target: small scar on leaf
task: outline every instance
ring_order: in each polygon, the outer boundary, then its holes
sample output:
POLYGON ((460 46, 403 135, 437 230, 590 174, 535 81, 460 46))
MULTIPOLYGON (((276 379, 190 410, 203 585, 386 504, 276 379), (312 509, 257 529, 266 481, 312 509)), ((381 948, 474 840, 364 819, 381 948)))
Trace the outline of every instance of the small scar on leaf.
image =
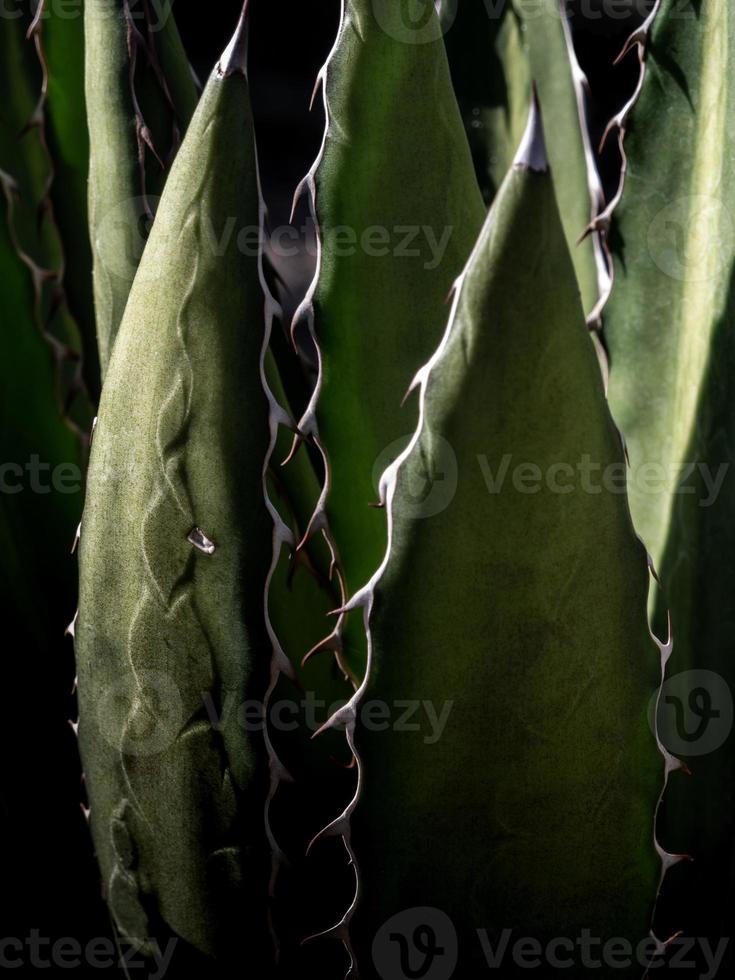
POLYGON ((207 535, 199 528, 195 526, 190 532, 187 538, 188 542, 204 554, 212 556, 216 549, 215 543, 207 537, 207 535))

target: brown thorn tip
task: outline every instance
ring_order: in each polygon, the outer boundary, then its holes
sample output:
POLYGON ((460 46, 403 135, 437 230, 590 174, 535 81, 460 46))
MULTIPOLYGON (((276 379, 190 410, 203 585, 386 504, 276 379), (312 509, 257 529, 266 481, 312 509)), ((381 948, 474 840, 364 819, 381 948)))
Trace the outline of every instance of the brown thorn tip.
POLYGON ((319 90, 320 86, 322 82, 322 72, 320 71, 316 78, 314 86, 311 95, 309 105, 309 112, 313 111, 313 109, 319 90))
POLYGON ((621 127, 616 115, 608 123, 601 137, 598 147, 598 153, 601 154, 604 150, 608 139, 613 129, 621 127))
POLYGON ((314 645, 305 655, 301 661, 301 666, 303 667, 315 656, 320 653, 334 650, 332 643, 334 642, 331 636, 326 639, 314 645))
POLYGON ((302 432, 296 427, 294 438, 290 449, 287 455, 281 463, 282 467, 288 465, 295 456, 302 444, 305 438, 302 432))
POLYGON ((627 39, 620 52, 614 60, 612 65, 617 66, 636 45, 643 43, 646 35, 641 28, 637 28, 627 39))
POLYGON ((576 247, 580 245, 592 234, 597 230, 594 226, 594 221, 586 227, 582 233, 578 238, 575 243, 576 247))

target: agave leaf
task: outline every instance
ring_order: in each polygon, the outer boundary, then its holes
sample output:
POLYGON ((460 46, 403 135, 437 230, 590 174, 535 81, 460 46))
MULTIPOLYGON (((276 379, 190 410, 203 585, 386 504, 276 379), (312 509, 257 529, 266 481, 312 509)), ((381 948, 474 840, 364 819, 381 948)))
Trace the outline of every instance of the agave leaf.
POLYGON ((586 312, 591 312, 599 300, 597 245, 593 236, 579 242, 600 204, 601 196, 586 128, 585 109, 586 82, 576 59, 564 0, 542 0, 530 4, 513 0, 444 0, 442 8, 447 50, 454 83, 485 200, 490 202, 508 169, 524 129, 532 82, 535 81, 547 128, 547 149, 555 175, 555 189, 586 312))
POLYGON ((664 583, 654 614, 657 629, 664 632, 669 609, 675 648, 670 663, 671 685, 660 721, 668 747, 685 760, 693 775, 673 780, 663 815, 662 836, 669 848, 689 852, 695 861, 677 870, 678 889, 674 901, 696 936, 730 937, 735 903, 732 874, 735 832, 733 744, 730 728, 735 672, 732 650, 735 627, 733 468, 735 433, 732 420, 735 227, 732 206, 735 182, 731 150, 735 95, 728 81, 735 42, 735 9, 728 3, 680 4, 664 0, 629 45, 642 56, 648 30, 653 28, 638 101, 624 109, 611 128, 620 132, 628 167, 621 198, 613 202, 610 241, 614 257, 614 284, 603 322, 611 363, 610 402, 626 440, 632 468, 631 503, 634 520, 664 583))
MULTIPOLYGON (((362 0, 344 0, 338 40, 321 75, 328 121, 322 154, 307 182, 315 194, 316 216, 321 234, 321 262, 312 293, 302 312, 311 315, 321 354, 322 369, 315 402, 300 424, 304 432, 315 437, 328 456, 329 485, 326 495, 326 516, 338 548, 339 565, 349 594, 366 580, 379 562, 384 543, 384 515, 368 508, 378 500, 372 471, 397 455, 410 428, 409 415, 401 410, 401 400, 417 370, 440 338, 448 290, 466 258, 483 219, 484 210, 451 84, 438 21, 432 8, 427 25, 430 39, 420 44, 407 43, 399 4, 362 0)), ((346 638, 346 655, 357 673, 362 670, 362 631, 346 638)), ((321 528, 324 511, 320 507, 310 531, 321 528)))
POLYGON ((133 0, 92 0, 85 4, 86 98, 91 150, 89 172, 89 215, 94 263, 94 290, 101 369, 105 372, 156 205, 170 165, 196 105, 197 91, 170 9, 162 23, 157 22, 149 5, 133 0))
POLYGON ((53 204, 55 220, 63 243, 63 279, 66 301, 81 334, 83 360, 82 369, 86 387, 95 404, 99 397, 100 377, 92 289, 92 256, 88 230, 87 201, 88 187, 89 147, 84 90, 84 24, 81 16, 65 17, 54 4, 44 3, 33 36, 39 58, 47 77, 47 90, 39 108, 42 113, 46 140, 53 167, 50 195, 53 204))
POLYGON ((256 965, 268 955, 267 898, 270 852, 265 833, 264 810, 269 780, 267 747, 261 725, 252 725, 253 702, 262 706, 272 665, 263 607, 264 587, 271 556, 271 526, 262 491, 262 469, 268 441, 268 406, 259 375, 264 340, 263 303, 257 259, 241 254, 234 240, 219 256, 210 247, 211 228, 219 234, 234 215, 244 228, 258 225, 259 203, 252 124, 245 70, 245 17, 234 42, 211 77, 172 171, 134 284, 106 380, 93 447, 80 549, 81 589, 77 637, 82 753, 92 806, 92 828, 113 916, 124 935, 143 941, 160 933, 162 923, 198 951, 225 961, 245 944, 256 965))
MULTIPOLYGON (((29 452, 38 453, 43 463, 50 462, 41 451, 44 438, 48 438, 47 448, 58 462, 57 449, 64 446, 59 458, 75 465, 83 460, 80 432, 91 420, 79 377, 80 339, 77 327, 69 312, 63 288, 64 254, 47 189, 53 174, 44 139, 43 125, 37 114, 42 83, 42 70, 32 46, 24 41, 24 24, 11 18, 0 33, 0 81, 13 88, 14 98, 6 101, 0 114, 0 186, 6 274, 8 279, 7 296, 3 311, 7 316, 7 330, 27 352, 22 371, 9 376, 9 388, 15 389, 18 376, 18 393, 32 391, 37 403, 31 398, 4 398, 4 412, 9 421, 3 428, 3 437, 16 448, 4 459, 24 462, 29 452), (34 422, 24 424, 26 401, 34 422), (46 404, 47 418, 42 410, 33 415, 33 405, 46 404)), ((78 498, 55 502, 62 509, 72 511, 78 504, 78 498)))
MULTIPOLYGON (((487 967, 476 931, 483 928, 495 948, 505 928, 543 943, 558 936, 647 939, 661 865, 654 843, 654 815, 665 768, 645 713, 661 679, 661 655, 649 633, 646 614, 648 576, 645 552, 634 533, 624 493, 625 467, 621 443, 608 411, 595 355, 586 327, 535 112, 527 136, 456 289, 450 323, 440 347, 420 377, 420 425, 407 451, 384 476, 391 538, 384 565, 353 605, 364 605, 371 637, 371 663, 364 686, 341 719, 351 723, 361 761, 361 786, 348 833, 343 819, 336 823, 356 855, 361 886, 351 930, 359 967, 371 978, 370 955, 399 958, 400 945, 387 936, 404 928, 393 916, 419 906, 439 909, 449 917, 459 938, 458 976, 478 975, 487 967), (410 722, 380 732, 364 709, 373 704, 418 707, 410 722), (456 486, 441 482, 449 459, 457 469, 456 486), (415 494, 420 485, 433 485, 433 507, 415 494), (602 473, 592 489, 589 473, 602 473)), ((503 976, 527 973, 509 954, 503 962, 503 976)))
MULTIPOLYGON (((10 19, 0 34, 2 49, 2 78, 13 91, 13 100, 7 100, 0 114, 0 169, 3 174, 3 192, 7 207, 7 224, 16 252, 29 271, 33 287, 29 302, 36 323, 54 349, 60 366, 65 361, 67 367, 79 360, 80 342, 78 329, 68 310, 63 287, 64 253, 49 193, 53 178, 53 168, 46 146, 41 94, 43 83, 42 63, 32 45, 25 40, 25 22, 18 19, 10 19)), ((79 392, 78 373, 72 365, 58 384, 59 395, 68 409, 79 392)))

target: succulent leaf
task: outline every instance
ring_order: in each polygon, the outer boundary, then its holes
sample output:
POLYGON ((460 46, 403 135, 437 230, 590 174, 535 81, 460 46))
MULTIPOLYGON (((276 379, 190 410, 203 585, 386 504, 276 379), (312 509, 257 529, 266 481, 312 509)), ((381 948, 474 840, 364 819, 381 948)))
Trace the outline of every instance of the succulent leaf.
MULTIPOLYGON (((328 119, 322 153, 306 183, 312 192, 321 240, 320 264, 314 285, 299 315, 310 318, 320 351, 321 369, 315 397, 299 427, 325 452, 328 483, 309 532, 316 533, 328 521, 348 594, 362 584, 379 563, 385 536, 384 515, 369 506, 378 503, 373 471, 398 454, 410 429, 409 413, 400 404, 414 374, 440 338, 448 290, 468 255, 485 213, 451 83, 438 21, 432 9, 428 23, 431 39, 421 44, 407 43, 399 4, 344 0, 338 40, 320 76, 328 119)), ((362 631, 357 629, 345 640, 346 656, 359 675, 364 658, 362 631)))
POLYGON ((113 914, 121 931, 141 941, 156 936, 160 920, 196 950, 225 961, 247 930, 247 947, 257 964, 270 950, 267 898, 270 856, 263 815, 270 775, 263 727, 243 725, 242 705, 264 704, 271 658, 262 595, 271 553, 271 523, 262 493, 262 472, 268 440, 268 408, 259 373, 264 338, 263 303, 257 259, 241 254, 234 240, 217 256, 210 243, 234 215, 243 227, 257 226, 260 206, 248 89, 242 65, 233 57, 214 70, 172 171, 135 280, 107 376, 93 446, 80 549, 81 587, 77 642, 81 712, 80 743, 92 802, 92 828, 113 914))
POLYGON ((170 164, 197 103, 196 86, 169 7, 162 23, 155 23, 150 6, 137 0, 90 0, 85 5, 86 99, 91 151, 89 169, 89 215, 94 263, 94 291, 100 363, 104 375, 159 195, 163 188, 170 164))
POLYGON ((78 326, 82 343, 82 373, 87 390, 95 405, 99 397, 100 379, 92 284, 92 256, 88 230, 87 196, 88 192, 89 149, 84 91, 84 25, 82 16, 67 17, 51 3, 39 3, 40 15, 35 22, 33 37, 41 64, 47 77, 47 90, 38 110, 43 112, 46 140, 53 168, 50 196, 64 251, 63 283, 67 304, 78 326))
POLYGON ((634 521, 663 582, 653 613, 656 630, 665 631, 670 613, 673 643, 667 704, 663 705, 664 741, 684 759, 692 775, 673 779, 662 814, 662 839, 668 848, 689 853, 693 859, 673 874, 671 902, 692 936, 731 937, 735 900, 732 877, 735 785, 732 736, 723 739, 735 687, 732 641, 735 634, 735 581, 730 557, 734 548, 733 495, 735 436, 732 419, 735 244, 733 206, 735 174, 730 146, 735 93, 729 80, 735 39, 735 8, 720 2, 682 4, 661 0, 644 26, 626 45, 626 57, 642 59, 639 95, 611 122, 610 132, 619 136, 626 163, 625 182, 600 223, 611 221, 609 241, 614 261, 614 285, 604 312, 604 335, 610 355, 610 402, 625 437, 632 468, 631 503, 634 521), (705 729, 696 737, 696 704, 700 703, 705 729))
MULTIPOLYGON (((586 325, 537 122, 533 121, 456 289, 445 338, 420 377, 420 423, 407 450, 383 476, 389 516, 389 545, 382 568, 352 603, 364 608, 371 639, 370 665, 364 685, 341 718, 349 723, 360 760, 360 791, 348 813, 330 829, 345 836, 360 869, 360 892, 347 918, 361 975, 372 977, 370 948, 383 923, 415 906, 438 908, 449 916, 459 936, 459 975, 468 976, 487 968, 476 930, 485 928, 494 946, 506 927, 543 943, 559 935, 622 937, 636 943, 648 935, 661 867, 654 839, 654 816, 663 781, 663 763, 646 710, 661 681, 662 658, 647 625, 648 572, 645 552, 634 533, 624 492, 625 466, 621 442, 608 411, 599 370, 586 325), (412 722, 382 732, 364 720, 369 704, 416 705, 412 722), (427 706, 444 724, 440 732, 428 721, 427 706), (447 482, 448 460, 458 479, 447 482)), ((502 975, 527 972, 507 957, 502 975)))

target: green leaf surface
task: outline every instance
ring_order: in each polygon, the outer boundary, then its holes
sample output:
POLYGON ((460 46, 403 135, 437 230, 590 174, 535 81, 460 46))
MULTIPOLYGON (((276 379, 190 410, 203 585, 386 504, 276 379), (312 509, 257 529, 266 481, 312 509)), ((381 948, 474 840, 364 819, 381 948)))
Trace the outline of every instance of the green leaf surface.
POLYGON ((91 150, 89 173, 89 215, 94 264, 94 290, 100 363, 104 375, 154 212, 171 163, 197 102, 196 88, 171 10, 159 22, 149 6, 134 0, 90 0, 85 5, 86 102, 91 150))
POLYGON ((93 447, 81 542, 81 589, 77 647, 80 686, 81 746, 92 806, 92 826, 111 910, 122 933, 141 940, 156 935, 159 918, 191 947, 225 962, 245 945, 255 965, 268 953, 267 892, 271 856, 265 833, 264 809, 270 775, 262 726, 249 727, 242 715, 243 704, 263 703, 272 663, 263 610, 264 586, 270 561, 272 527, 262 493, 262 468, 268 441, 268 408, 260 377, 260 356, 264 338, 263 305, 257 259, 241 254, 234 240, 220 256, 211 250, 211 228, 220 234, 233 215, 246 227, 258 224, 259 201, 248 89, 236 49, 224 75, 215 69, 174 166, 134 284, 105 385, 93 447))
MULTIPOLYGON (((372 639, 372 665, 357 710, 356 745, 361 758, 362 788, 352 820, 352 839, 362 883, 351 931, 362 976, 386 975, 377 950, 397 963, 399 945, 387 943, 391 921, 399 934, 402 920, 391 918, 419 906, 439 909, 450 918, 458 940, 458 976, 478 976, 487 969, 479 929, 496 949, 506 928, 544 944, 555 937, 623 937, 634 944, 647 938, 661 866, 653 840, 655 806, 663 783, 663 762, 647 719, 647 707, 661 680, 661 658, 647 628, 647 557, 633 530, 625 494, 625 465, 620 438, 608 412, 596 358, 587 330, 539 133, 536 129, 498 195, 456 293, 449 329, 421 379, 421 423, 399 467, 384 475, 392 537, 383 568, 355 602, 366 606, 372 639), (388 705, 393 723, 381 731, 367 706, 388 705), (416 710, 408 720, 400 709, 409 704, 416 710)), ((509 950, 502 964, 503 977, 528 973, 509 950)), ((639 976, 641 968, 615 969, 607 964, 597 974, 639 976)), ((583 973, 577 951, 575 976, 583 973)), ((544 975, 555 972, 544 958, 544 975)))
MULTIPOLYGON (((80 423, 87 421, 78 393, 79 334, 60 293, 63 258, 61 243, 46 196, 51 167, 39 126, 31 124, 41 92, 42 70, 32 45, 25 41, 23 22, 10 18, 0 33, 0 82, 14 91, 14 99, 5 101, 0 112, 0 224, 3 284, 2 331, 7 343, 3 371, 1 439, 3 447, 1 457, 8 474, 10 491, 0 494, 6 533, 17 543, 4 551, 4 567, 17 569, 8 575, 8 588, 21 609, 33 608, 39 582, 70 592, 74 570, 67 557, 79 515, 83 456, 82 444, 69 413, 76 415, 74 404, 80 409, 80 423), (71 493, 40 493, 29 486, 27 466, 35 456, 47 477, 42 480, 46 486, 59 465, 69 466, 71 493), (37 542, 27 563, 22 557, 26 549, 23 540, 37 542), (25 470, 18 478, 17 467, 25 470)), ((45 634, 43 623, 29 621, 29 630, 45 634)))
POLYGON ((611 231, 615 281, 605 313, 605 336, 610 355, 610 402, 626 440, 632 468, 631 506, 635 523, 664 583, 654 615, 658 631, 664 635, 670 610, 673 638, 668 697, 660 718, 665 742, 691 768, 691 778, 673 777, 662 816, 662 840, 669 850, 690 853, 695 861, 676 869, 674 906, 689 935, 731 936, 734 908, 735 767, 733 763, 732 693, 735 688, 735 580, 732 557, 735 546, 735 431, 733 421, 735 262, 735 172, 731 140, 735 93, 731 79, 735 41, 735 8, 726 2, 682 3, 663 0, 654 21, 641 96, 624 122, 628 172, 611 231))
MULTIPOLYGON (((412 412, 400 403, 416 371, 437 344, 446 316, 446 299, 453 280, 460 271, 483 220, 484 209, 451 83, 438 21, 432 8, 424 43, 412 43, 401 17, 401 4, 346 0, 338 40, 323 74, 328 123, 323 152, 315 174, 316 213, 322 240, 321 263, 313 299, 314 326, 322 358, 321 388, 316 408, 319 439, 329 459, 330 489, 325 509, 349 593, 362 586, 379 562, 385 543, 385 517, 369 507, 378 499, 374 475, 401 451, 412 426, 412 412)), ((358 628, 346 637, 346 656, 358 674, 362 668, 362 631, 358 628)), ((302 424, 313 435, 313 417, 302 424)))
POLYGON ((48 87, 43 107, 46 139, 53 166, 53 180, 50 191, 55 217, 64 248, 64 288, 68 306, 78 326, 82 338, 83 374, 87 389, 95 404, 99 398, 100 372, 96 333, 92 284, 92 256, 89 234, 87 194, 88 190, 89 146, 84 89, 84 22, 82 16, 67 17, 52 4, 48 4, 39 23, 38 43, 48 77, 48 87))

